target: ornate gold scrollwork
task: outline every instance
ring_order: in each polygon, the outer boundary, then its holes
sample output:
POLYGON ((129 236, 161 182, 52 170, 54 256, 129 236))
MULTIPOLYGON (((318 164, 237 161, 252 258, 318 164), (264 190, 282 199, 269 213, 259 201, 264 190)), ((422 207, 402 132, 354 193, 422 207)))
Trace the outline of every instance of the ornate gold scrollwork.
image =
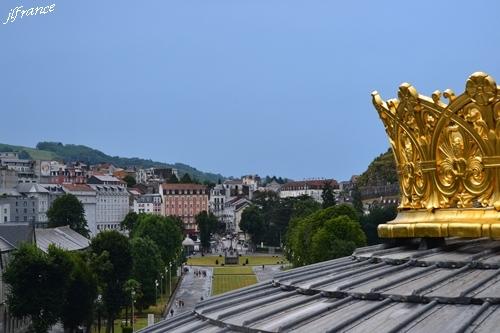
POLYGON ((398 237, 419 237, 419 232, 428 234, 446 236, 454 230, 460 230, 461 236, 467 228, 462 225, 464 221, 477 224, 470 236, 478 234, 477 223, 492 223, 492 218, 500 224, 500 103, 497 85, 492 77, 482 72, 476 72, 467 79, 465 92, 457 97, 450 89, 444 90, 443 97, 449 99, 447 103, 441 100, 441 92, 435 91, 431 98, 420 95, 412 85, 405 83, 401 85, 398 94, 398 100, 391 100, 384 102, 377 92, 372 93, 374 105, 378 112, 387 132, 396 161, 400 181, 401 195, 400 213, 391 226, 385 225, 379 229, 381 237, 396 237, 387 230, 397 230, 398 237), (425 228, 412 226, 408 231, 402 226, 414 223, 423 223, 421 216, 429 217, 435 225, 435 230, 426 222, 425 228), (455 222, 448 217, 445 210, 453 210, 455 219, 460 219, 460 228, 448 226, 455 222), (487 214, 488 220, 481 219, 478 209, 493 211, 487 214), (433 214, 438 210, 443 210, 438 214, 433 214), (393 226, 399 224, 398 229, 393 226))

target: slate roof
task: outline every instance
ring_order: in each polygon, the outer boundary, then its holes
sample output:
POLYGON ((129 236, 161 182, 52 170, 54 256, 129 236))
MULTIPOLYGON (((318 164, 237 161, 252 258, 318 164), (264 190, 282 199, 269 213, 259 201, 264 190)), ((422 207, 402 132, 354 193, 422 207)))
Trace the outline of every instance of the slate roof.
POLYGON ((396 246, 378 245, 359 249, 351 256, 294 269, 277 274, 272 282, 266 282, 211 298, 198 304, 194 311, 165 320, 141 331, 145 333, 174 332, 405 332, 495 332, 500 328, 500 242, 483 239, 466 240, 462 239, 448 239, 445 246, 432 249, 419 249, 419 243, 396 246))
POLYGON ((7 243, 13 247, 17 248, 24 242, 30 243, 33 239, 33 228, 30 224, 26 223, 2 223, 0 226, 0 238, 7 243))
POLYGON ((62 227, 42 229, 35 229, 37 247, 43 251, 47 253, 49 245, 53 244, 65 250, 72 251, 82 250, 88 247, 90 243, 88 239, 76 232, 67 226, 62 227))

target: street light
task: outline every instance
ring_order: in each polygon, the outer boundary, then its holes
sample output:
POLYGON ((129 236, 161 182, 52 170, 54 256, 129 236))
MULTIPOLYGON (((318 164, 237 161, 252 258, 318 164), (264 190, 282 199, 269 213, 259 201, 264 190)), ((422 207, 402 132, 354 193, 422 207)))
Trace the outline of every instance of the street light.
POLYGON ((167 278, 168 270, 167 266, 165 266, 165 296, 167 293, 167 278))
POLYGON ((159 275, 161 276, 160 291, 160 295, 163 295, 163 282, 164 278, 165 278, 167 277, 163 275, 163 274, 159 275))
POLYGON ((155 280, 155 305, 157 302, 157 294, 158 280, 155 280))
POLYGON ((171 285, 172 279, 171 279, 172 277, 172 263, 170 260, 169 265, 169 296, 172 295, 172 283, 171 285))
POLYGON ((132 333, 134 330, 134 310, 135 294, 135 290, 133 290, 131 291, 132 307, 132 316, 131 320, 132 326, 132 333))

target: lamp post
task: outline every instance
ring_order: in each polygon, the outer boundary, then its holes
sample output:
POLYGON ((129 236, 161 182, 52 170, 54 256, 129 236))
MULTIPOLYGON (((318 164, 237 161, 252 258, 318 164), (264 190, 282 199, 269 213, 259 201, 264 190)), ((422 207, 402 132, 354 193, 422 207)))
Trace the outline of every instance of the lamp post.
POLYGON ((98 317, 98 332, 102 331, 101 330, 101 314, 102 300, 102 296, 100 293, 97 298, 98 317))
MULTIPOLYGON (((167 266, 165 266, 165 295, 167 295, 167 278, 168 270, 167 266)), ((170 290, 168 293, 170 294, 170 290)))
POLYGON ((172 263, 170 260, 169 265, 169 297, 172 293, 172 287, 171 289, 172 285, 171 286, 172 279, 171 281, 172 275, 172 263))
POLYGON ((165 277, 166 279, 166 274, 164 277, 164 274, 161 274, 160 290, 160 298, 162 294, 163 296, 163 283, 165 277))
POLYGON ((135 294, 135 290, 133 290, 131 291, 132 307, 131 305, 132 309, 132 316, 131 320, 132 332, 134 331, 134 310, 135 294))
POLYGON ((155 304, 157 304, 157 294, 158 280, 155 280, 155 304))

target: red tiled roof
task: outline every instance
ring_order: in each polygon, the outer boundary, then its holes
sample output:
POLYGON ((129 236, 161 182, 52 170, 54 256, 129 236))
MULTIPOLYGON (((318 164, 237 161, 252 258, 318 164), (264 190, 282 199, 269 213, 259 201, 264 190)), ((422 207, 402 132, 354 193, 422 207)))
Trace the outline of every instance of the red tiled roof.
POLYGON ((85 184, 65 184, 64 183, 63 188, 69 191, 86 191, 93 192, 94 190, 89 186, 85 184))
POLYGON ((172 190, 203 190, 207 189, 207 186, 198 184, 194 184, 190 183, 186 184, 165 183, 161 184, 161 189, 172 190))

